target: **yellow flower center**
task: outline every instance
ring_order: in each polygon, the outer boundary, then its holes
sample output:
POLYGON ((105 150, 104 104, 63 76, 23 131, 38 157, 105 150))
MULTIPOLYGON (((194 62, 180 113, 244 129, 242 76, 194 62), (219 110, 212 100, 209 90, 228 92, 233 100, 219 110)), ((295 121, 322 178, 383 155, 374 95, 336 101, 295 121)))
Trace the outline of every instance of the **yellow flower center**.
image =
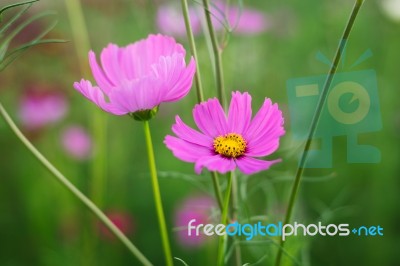
POLYGON ((223 136, 219 136, 214 139, 213 145, 215 152, 229 158, 236 158, 243 155, 245 152, 246 146, 246 142, 243 137, 239 134, 234 133, 230 133, 223 136))

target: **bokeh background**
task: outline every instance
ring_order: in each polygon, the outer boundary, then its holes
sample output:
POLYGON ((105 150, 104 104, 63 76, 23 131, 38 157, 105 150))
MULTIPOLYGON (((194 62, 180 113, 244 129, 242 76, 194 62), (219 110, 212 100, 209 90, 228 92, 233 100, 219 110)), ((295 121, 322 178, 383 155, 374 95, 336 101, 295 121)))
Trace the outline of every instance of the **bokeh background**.
MULTIPOLYGON (((142 125, 127 116, 119 117, 103 113, 73 89, 72 83, 82 78, 77 52, 87 54, 76 45, 64 1, 41 0, 33 5, 20 21, 50 9, 57 13, 36 21, 14 39, 12 47, 30 40, 57 19, 58 23, 46 37, 69 40, 65 43, 40 45, 31 49, 0 73, 0 99, 22 130, 39 150, 81 190, 95 201, 120 227, 155 265, 164 264, 149 175, 142 125), (104 161, 93 160, 100 150, 106 155, 104 161), (98 147, 96 138, 104 140, 105 146, 98 147)), ((346 136, 333 138, 333 167, 328 169, 306 169, 293 220, 307 224, 319 221, 326 223, 348 223, 352 226, 368 226, 379 225, 384 228, 384 236, 356 237, 294 237, 289 239, 287 247, 295 259, 285 259, 285 265, 399 265, 400 217, 399 147, 400 127, 399 89, 400 79, 400 18, 395 15, 395 4, 386 11, 383 1, 367 0, 363 5, 348 44, 345 63, 338 72, 372 69, 376 70, 382 125, 381 131, 359 134, 362 142, 377 147, 381 152, 381 162, 374 164, 348 164, 346 158, 346 136), (374 56, 351 69, 352 64, 368 48, 374 56)), ((269 97, 284 110, 287 134, 282 138, 280 150, 270 158, 282 158, 283 162, 270 170, 250 177, 238 175, 240 196, 239 218, 247 222, 251 217, 266 222, 282 221, 302 145, 292 139, 286 83, 289 79, 319 75, 329 72, 329 66, 315 59, 318 51, 332 58, 353 4, 347 0, 270 1, 243 1, 244 8, 254 8, 265 16, 267 27, 257 34, 230 33, 223 55, 226 89, 248 91, 253 95, 253 110, 258 109, 265 97, 269 97)), ((136 265, 136 259, 100 226, 93 216, 48 173, 20 143, 4 122, 0 120, 0 265, 136 265)), ((178 161, 163 144, 164 135, 170 134, 175 115, 179 114, 188 124, 193 125, 191 111, 196 101, 195 88, 179 103, 162 105, 158 115, 151 122, 162 195, 174 254, 191 265, 214 265, 217 247, 215 239, 188 241, 181 237, 177 222, 189 208, 197 218, 212 219, 216 212, 210 174, 194 175, 193 165, 178 161)), ((123 46, 160 31, 156 23, 159 6, 176 3, 179 11, 179 1, 163 1, 137 0, 125 1, 81 0, 91 47, 97 54, 110 42, 123 46)), ((243 262, 270 265, 275 257, 277 238, 258 238, 250 243, 242 243, 243 262)), ((206 97, 216 97, 216 90, 207 39, 200 32, 196 39, 206 97)), ((187 37, 175 37, 189 52, 187 37)), ((0 7, 17 1, 1 0, 0 7)), ((200 6, 196 1, 188 1, 192 6, 200 6)), ((10 18, 15 11, 6 14, 3 19, 10 18)))

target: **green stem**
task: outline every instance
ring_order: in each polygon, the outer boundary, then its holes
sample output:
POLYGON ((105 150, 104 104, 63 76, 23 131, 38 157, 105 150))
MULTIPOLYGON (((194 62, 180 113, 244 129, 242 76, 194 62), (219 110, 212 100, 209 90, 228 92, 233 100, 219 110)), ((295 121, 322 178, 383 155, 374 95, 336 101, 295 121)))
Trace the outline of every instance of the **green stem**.
MULTIPOLYGON (((235 221, 239 220, 238 219, 239 199, 238 185, 238 181, 236 176, 234 172, 232 174, 232 219, 235 221)), ((240 242, 238 242, 235 246, 236 265, 242 265, 241 250, 240 242)), ((235 237, 235 240, 239 238, 235 237)))
MULTIPOLYGON (((201 76, 199 66, 197 52, 192 29, 191 27, 189 14, 187 0, 181 0, 182 10, 185 22, 186 30, 190 45, 191 52, 195 60, 196 64, 196 68, 195 81, 197 92, 197 102, 199 103, 203 101, 204 97, 201 80, 201 76)), ((223 208, 221 191, 217 172, 211 172, 214 190, 217 200, 219 206, 222 213, 223 208)))
POLYGON ((225 109, 226 107, 225 92, 223 74, 222 58, 221 53, 222 55, 222 51, 219 47, 215 32, 212 24, 210 8, 209 7, 209 0, 203 0, 204 9, 206 20, 207 25, 211 40, 214 57, 216 77, 217 88, 218 94, 218 99, 220 100, 221 104, 225 109))
MULTIPOLYGON (((290 195, 288 206, 285 217, 284 224, 286 224, 290 222, 299 187, 301 178, 303 174, 308 154, 309 149, 317 127, 329 90, 331 84, 337 69, 338 64, 340 60, 348 39, 356 18, 364 0, 357 0, 355 3, 338 47, 336 51, 332 65, 325 82, 312 120, 307 139, 305 146, 301 155, 301 158, 299 163, 290 195)), ((276 266, 280 266, 284 243, 285 243, 281 238, 280 245, 275 262, 276 266)))
POLYGON ((217 200, 219 207, 222 213, 223 209, 223 206, 222 195, 218 178, 218 173, 214 171, 211 172, 213 184, 214 190, 217 200))
POLYGON ((144 131, 146 140, 146 144, 148 152, 148 158, 151 178, 154 198, 157 214, 162 241, 163 248, 166 262, 166 265, 171 266, 173 265, 173 261, 168 236, 167 230, 164 213, 162 205, 161 195, 158 181, 156 168, 154 152, 153 147, 150 130, 149 123, 148 121, 144 121, 144 131))
POLYGON ((15 124, 9 115, 6 111, 0 102, 0 114, 6 123, 18 138, 33 155, 56 179, 59 182, 89 209, 111 232, 115 235, 117 239, 121 241, 128 249, 142 264, 147 266, 152 265, 147 259, 130 241, 108 218, 99 208, 78 189, 45 158, 29 141, 22 133, 15 124))
POLYGON ((196 89, 198 102, 202 102, 204 99, 203 89, 202 87, 200 70, 198 60, 197 51, 194 39, 193 32, 191 27, 189 14, 187 0, 181 0, 182 10, 184 18, 186 28, 187 36, 189 40, 191 52, 196 64, 196 72, 194 77, 196 86, 196 89))
MULTIPOLYGON (((228 179, 226 193, 225 191, 225 196, 223 205, 223 209, 221 217, 221 223, 223 224, 227 224, 228 222, 228 218, 227 220, 228 215, 229 205, 232 186, 232 172, 229 172, 227 176, 228 179)), ((218 264, 216 265, 222 266, 224 265, 225 253, 227 241, 227 236, 226 234, 222 236, 221 236, 219 240, 218 251, 218 256, 217 260, 218 264)))

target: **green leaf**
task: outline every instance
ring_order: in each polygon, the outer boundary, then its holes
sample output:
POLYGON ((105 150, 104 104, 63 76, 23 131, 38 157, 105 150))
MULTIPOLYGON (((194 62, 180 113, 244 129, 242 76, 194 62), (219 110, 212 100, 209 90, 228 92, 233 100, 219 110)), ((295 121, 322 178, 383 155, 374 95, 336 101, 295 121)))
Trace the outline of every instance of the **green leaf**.
POLYGON ((29 4, 40 1, 38 0, 33 0, 29 1, 21 2, 17 3, 8 5, 0 9, 0 15, 1 17, 2 13, 11 8, 23 5, 29 4))
MULTIPOLYGON (((0 27, 0 37, 16 20, 20 17, 30 8, 31 4, 29 4, 29 5, 20 10, 17 14, 16 14, 2 27, 0 27)), ((0 15, 0 23, 1 21, 1 13, 0 15)))
MULTIPOLYGON (((22 23, 13 31, 8 35, 6 40, 3 42, 11 42, 12 39, 20 32, 29 25, 35 21, 39 19, 48 16, 53 15, 56 13, 53 11, 46 11, 48 12, 43 12, 36 15, 26 20, 22 23)), ((52 27, 54 27, 53 25, 52 27)))
POLYGON ((179 261, 182 262, 183 265, 185 266, 189 266, 185 261, 177 257, 174 257, 174 259, 179 261))
POLYGON ((47 40, 42 40, 31 43, 25 44, 15 49, 5 57, 3 61, 0 64, 0 71, 4 70, 7 66, 20 56, 24 52, 28 49, 34 46, 36 46, 40 44, 53 43, 63 43, 67 42, 65 40, 53 39, 45 39, 47 40))

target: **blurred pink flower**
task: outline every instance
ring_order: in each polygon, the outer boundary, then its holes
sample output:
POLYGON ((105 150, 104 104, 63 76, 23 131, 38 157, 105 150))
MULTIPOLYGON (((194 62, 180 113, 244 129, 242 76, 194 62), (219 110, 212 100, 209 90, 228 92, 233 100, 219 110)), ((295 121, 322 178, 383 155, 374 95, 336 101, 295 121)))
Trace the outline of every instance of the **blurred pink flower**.
POLYGON ((76 159, 81 160, 87 159, 91 154, 92 145, 92 141, 89 135, 83 127, 77 126, 70 126, 63 131, 62 138, 62 144, 65 151, 71 156, 76 159))
MULTIPOLYGON (((167 4, 159 7, 157 12, 156 23, 158 28, 162 33, 177 37, 186 37, 186 28, 182 12, 180 7, 173 4, 167 4)), ((192 29, 194 35, 198 35, 201 31, 201 26, 200 19, 195 9, 189 6, 189 11, 190 21, 192 29)))
POLYGON ((117 115, 121 115, 151 110, 163 102, 170 102, 178 100, 187 95, 191 87, 193 78, 195 71, 195 63, 192 57, 187 67, 185 61, 185 49, 171 37, 160 35, 149 35, 148 38, 129 45, 125 47, 119 47, 114 44, 109 44, 101 53, 101 68, 97 62, 96 57, 93 51, 89 51, 89 61, 94 78, 98 86, 92 86, 91 82, 83 79, 79 82, 74 82, 74 88, 105 111, 117 115))
MULTIPOLYGON (((214 29, 218 31, 223 30, 226 28, 233 28, 233 33, 244 35, 252 35, 261 33, 269 29, 271 24, 267 17, 262 12, 249 8, 243 8, 230 4, 228 9, 223 1, 216 1, 210 5, 211 17, 214 29)), ((157 25, 159 30, 164 33, 178 37, 182 37, 186 36, 186 30, 183 16, 180 7, 172 4, 168 4, 159 7, 157 14, 157 25)), ((198 6, 194 7, 189 7, 189 13, 193 34, 197 35, 201 33, 201 23, 204 11, 198 6)))
POLYGON ((285 133, 283 126, 284 120, 281 112, 278 108, 278 104, 272 104, 271 100, 266 98, 263 105, 252 120, 251 97, 248 93, 232 92, 232 98, 227 117, 218 99, 214 98, 196 105, 193 110, 194 121, 201 132, 195 130, 189 127, 181 120, 179 116, 176 116, 176 122, 172 127, 172 131, 178 136, 176 137, 167 135, 164 142, 177 158, 183 161, 195 163, 195 172, 199 175, 204 167, 211 171, 216 171, 223 173, 234 170, 237 166, 242 173, 249 175, 270 168, 270 166, 280 161, 280 159, 271 161, 260 160, 252 157, 263 157, 271 154, 278 149, 280 137, 285 133))
POLYGON ((63 118, 67 112, 68 106, 67 102, 64 96, 60 93, 53 90, 41 90, 34 88, 29 88, 22 96, 20 101, 19 108, 19 117, 22 124, 27 130, 38 130, 49 124, 55 123, 63 118))
POLYGON ((191 224, 195 226, 199 224, 213 223, 211 218, 213 209, 216 209, 217 207, 216 203, 212 197, 206 196, 194 196, 187 198, 178 206, 175 217, 175 225, 177 229, 177 237, 178 241, 182 246, 187 247, 198 247, 205 243, 207 239, 204 235, 195 236, 194 232, 189 237, 187 227, 188 223, 193 219, 196 219, 196 222, 191 224))
MULTIPOLYGON (((245 35, 253 35, 258 34, 264 32, 269 29, 271 24, 263 13, 254 9, 247 8, 242 10, 236 6, 230 6, 225 15, 229 23, 229 25, 233 30, 234 33, 245 35)), ((217 28, 223 28, 222 24, 214 19, 213 24, 217 28)), ((221 5, 221 10, 225 10, 225 6, 221 5)), ((222 16, 220 22, 223 19, 222 16)))
MULTIPOLYGON (((106 215, 121 232, 126 235, 129 235, 133 233, 135 228, 134 227, 134 221, 132 217, 129 213, 122 211, 118 211, 112 210, 114 211, 110 211, 106 212, 106 215)), ((107 240, 113 240, 117 239, 115 237, 103 223, 98 222, 99 234, 107 240)))

